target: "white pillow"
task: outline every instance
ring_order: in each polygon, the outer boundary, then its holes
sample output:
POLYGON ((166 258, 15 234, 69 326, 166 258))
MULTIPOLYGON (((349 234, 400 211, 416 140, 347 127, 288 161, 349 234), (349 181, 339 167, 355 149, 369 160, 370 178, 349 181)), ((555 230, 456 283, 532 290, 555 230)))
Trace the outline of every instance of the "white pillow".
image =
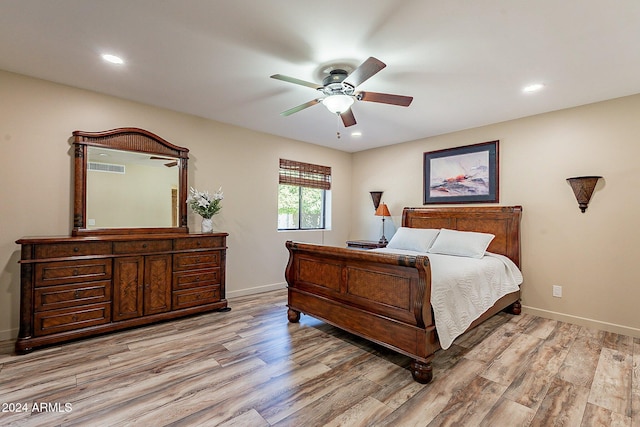
POLYGON ((495 235, 486 233, 461 231, 446 229, 441 229, 436 239, 429 250, 430 254, 431 253, 477 258, 482 258, 495 235))
POLYGON ((410 250, 420 252, 427 252, 433 242, 439 234, 440 230, 434 229, 423 229, 417 228, 399 227, 396 232, 387 245, 387 248, 410 250))

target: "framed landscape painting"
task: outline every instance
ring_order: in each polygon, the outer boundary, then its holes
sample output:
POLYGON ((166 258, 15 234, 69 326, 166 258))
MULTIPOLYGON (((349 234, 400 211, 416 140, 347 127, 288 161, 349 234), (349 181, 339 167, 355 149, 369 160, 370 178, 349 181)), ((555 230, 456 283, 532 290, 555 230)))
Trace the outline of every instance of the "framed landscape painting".
POLYGON ((498 153, 499 142, 498 140, 478 144, 429 152, 424 152, 424 197, 423 204, 448 203, 497 203, 499 199, 498 153))

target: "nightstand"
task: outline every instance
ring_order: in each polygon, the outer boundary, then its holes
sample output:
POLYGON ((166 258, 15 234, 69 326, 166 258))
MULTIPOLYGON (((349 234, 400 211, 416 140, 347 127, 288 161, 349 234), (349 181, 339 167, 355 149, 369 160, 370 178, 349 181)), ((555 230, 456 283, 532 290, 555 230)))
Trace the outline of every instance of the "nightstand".
POLYGON ((386 247, 387 243, 379 243, 378 241, 362 240, 351 240, 347 242, 347 246, 350 248, 365 249, 369 249, 382 248, 386 247))

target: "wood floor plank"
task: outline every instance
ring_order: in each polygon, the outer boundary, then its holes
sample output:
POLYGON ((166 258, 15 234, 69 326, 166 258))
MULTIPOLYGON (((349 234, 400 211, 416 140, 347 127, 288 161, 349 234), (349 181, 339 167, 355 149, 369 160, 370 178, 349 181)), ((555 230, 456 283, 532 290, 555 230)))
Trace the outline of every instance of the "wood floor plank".
POLYGON ((545 345, 556 349, 559 351, 570 349, 573 343, 579 335, 581 327, 577 325, 561 322, 557 322, 554 329, 545 340, 545 345))
POLYGON ((579 426, 583 421, 586 406, 589 392, 588 388, 581 386, 556 378, 552 382, 546 395, 530 425, 534 427, 567 426, 579 426))
POLYGON ((336 387, 318 399, 313 401, 284 418, 277 420, 271 416, 266 419, 274 426, 320 426, 351 409, 369 395, 378 390, 381 387, 361 376, 350 381, 351 388, 340 387, 336 387))
POLYGON ((493 360, 509 346, 516 338, 518 333, 516 324, 508 323, 496 330, 473 348, 464 356, 465 358, 487 363, 493 360))
POLYGON ((336 417, 330 420, 325 422, 325 427, 340 427, 344 426, 355 427, 362 427, 371 425, 378 420, 385 418, 393 409, 368 395, 362 400, 336 417))
POLYGON ((547 339, 551 333, 555 330, 558 322, 554 320, 537 317, 526 327, 523 333, 542 339, 547 339))
MULTIPOLYGON (((362 364, 373 356, 365 354, 352 359, 348 362, 304 383, 303 386, 285 396, 281 395, 278 399, 272 399, 263 406, 258 406, 257 408, 263 417, 272 424, 277 423, 285 419, 302 410, 308 406, 321 399, 326 395, 338 389, 344 388, 345 382, 349 384, 356 381, 362 374, 368 370, 366 365, 362 364)), ((379 385, 375 390, 379 391, 379 385)))
POLYGON ((434 380, 426 385, 413 381, 407 369, 412 359, 304 315, 295 325, 287 321, 286 290, 230 299, 231 312, 213 312, 41 349, 19 357, 12 353, 13 342, 0 342, 0 403, 15 402, 28 404, 28 412, 0 411, 0 425, 23 426, 230 426, 411 426, 442 425, 521 426, 640 426, 640 339, 525 314, 518 317, 502 312, 455 340, 449 350, 437 352, 432 361, 434 380), (70 404, 70 410, 57 411, 66 404, 70 404), (32 410, 42 404, 45 411, 32 410))
POLYGON ((374 425, 385 426, 425 426, 440 414, 454 395, 474 380, 484 368, 484 364, 475 360, 463 359, 448 372, 447 377, 439 377, 418 392, 388 416, 374 425))
POLYGON ((507 387, 479 376, 478 376, 459 392, 454 394, 446 406, 442 409, 438 415, 428 426, 458 426, 463 425, 467 427, 478 426, 500 399, 507 387))
POLYGON ((468 349, 476 346, 480 342, 484 340, 502 325, 511 321, 513 317, 503 313, 499 313, 492 317, 467 333, 457 338, 454 342, 455 345, 468 349))
POLYGON ((494 382, 507 386, 511 384, 518 375, 529 367, 530 356, 538 347, 543 341, 539 338, 524 334, 518 334, 511 344, 489 364, 487 368, 481 375, 485 378, 494 382))
POLYGON ((526 407, 533 409, 537 409, 539 405, 545 397, 550 386, 563 363, 568 353, 568 348, 560 349, 545 343, 536 348, 536 351, 531 354, 527 362, 529 366, 521 372, 510 384, 504 396, 526 407))
POLYGON ((250 409, 240 415, 218 425, 221 427, 245 427, 249 426, 254 427, 268 427, 269 423, 260 416, 254 409, 250 409))
POLYGON ((512 401, 503 397, 496 403, 485 417, 484 417, 479 425, 482 427, 494 427, 508 425, 512 427, 519 426, 527 426, 531 423, 536 411, 532 409, 512 401))
MULTIPOLYGON (((202 386, 184 388, 182 392, 176 395, 176 400, 165 407, 155 407, 146 412, 139 412, 137 416, 127 418, 125 425, 153 425, 159 418, 165 422, 177 425, 216 425, 227 422, 240 416, 248 410, 255 409, 256 400, 266 398, 260 395, 261 391, 273 391, 266 388, 266 384, 296 368, 291 366, 286 368, 276 365, 268 365, 260 363, 256 368, 246 372, 238 372, 239 377, 248 377, 249 381, 237 381, 238 377, 226 379, 220 378, 214 373, 202 386)), ((318 367, 308 367, 308 371, 318 367)), ((273 393, 268 395, 272 399, 273 393)))
POLYGON ((589 403, 588 403, 585 410, 581 427, 605 426, 608 427, 631 427, 631 418, 621 414, 613 412, 605 408, 589 403))
POLYGON ((629 375, 632 370, 633 359, 631 355, 607 348, 602 348, 600 355, 600 359, 594 377, 588 401, 596 405, 610 410, 616 413, 631 417, 631 398, 632 376, 629 375))
POLYGON ((568 354, 563 365, 560 369, 558 375, 559 378, 577 385, 590 388, 593 380, 600 356, 604 334, 600 335, 595 331, 588 328, 581 328, 579 335, 572 344, 568 354))
POLYGON ((632 337, 619 334, 611 332, 605 332, 604 336, 603 347, 604 347, 619 351, 626 354, 632 354, 633 350, 633 339, 632 337))

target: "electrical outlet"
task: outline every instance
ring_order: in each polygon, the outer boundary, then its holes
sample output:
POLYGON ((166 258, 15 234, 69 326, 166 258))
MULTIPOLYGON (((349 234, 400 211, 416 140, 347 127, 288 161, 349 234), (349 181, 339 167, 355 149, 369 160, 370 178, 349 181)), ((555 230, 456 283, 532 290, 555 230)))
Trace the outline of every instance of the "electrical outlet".
POLYGON ((561 298, 562 296, 562 286, 557 285, 553 285, 552 289, 552 293, 553 297, 556 297, 561 298))

